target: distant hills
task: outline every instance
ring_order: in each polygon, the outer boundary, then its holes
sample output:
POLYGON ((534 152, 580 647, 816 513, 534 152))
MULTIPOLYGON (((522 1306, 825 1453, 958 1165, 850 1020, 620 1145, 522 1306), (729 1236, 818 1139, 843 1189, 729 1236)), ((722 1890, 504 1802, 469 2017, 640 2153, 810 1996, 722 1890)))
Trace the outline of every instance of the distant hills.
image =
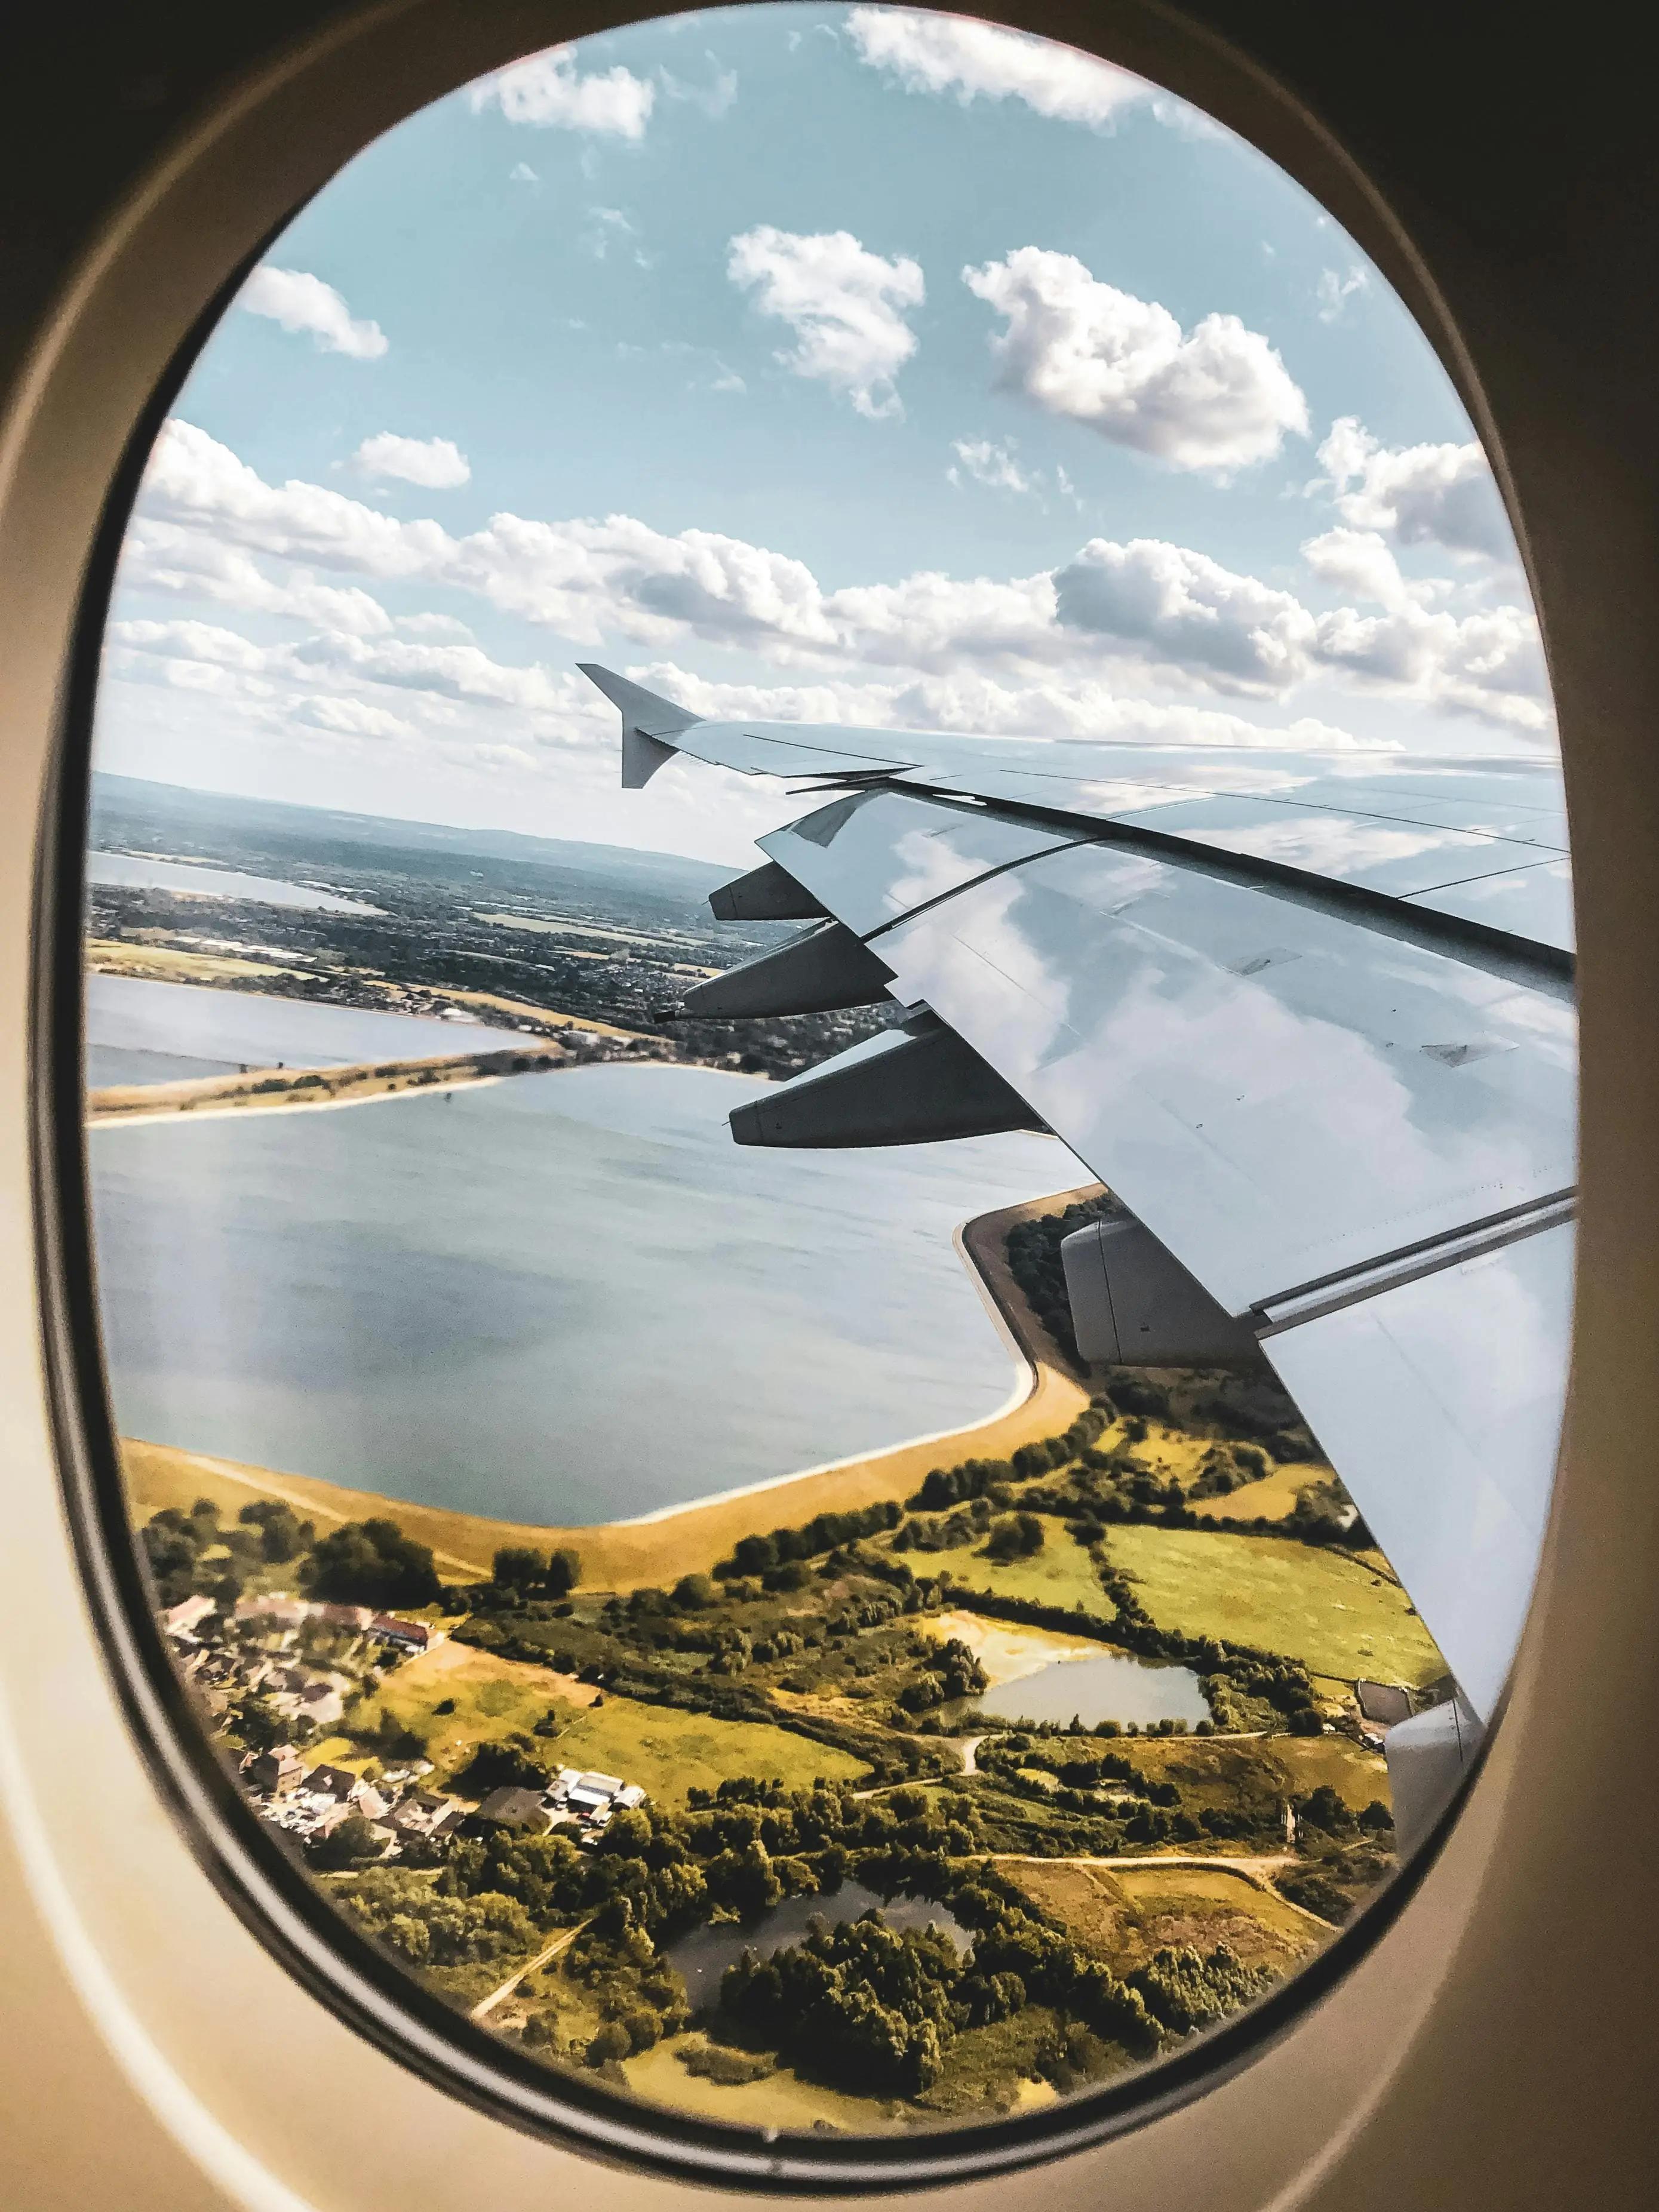
POLYGON ((223 860, 302 858, 316 866, 408 867, 419 875, 449 874, 468 859, 509 864, 513 872, 546 870, 567 884, 575 878, 613 892, 646 894, 674 903, 698 903, 737 870, 681 856, 498 830, 435 824, 210 792, 118 775, 94 774, 89 841, 95 848, 131 847, 223 860))

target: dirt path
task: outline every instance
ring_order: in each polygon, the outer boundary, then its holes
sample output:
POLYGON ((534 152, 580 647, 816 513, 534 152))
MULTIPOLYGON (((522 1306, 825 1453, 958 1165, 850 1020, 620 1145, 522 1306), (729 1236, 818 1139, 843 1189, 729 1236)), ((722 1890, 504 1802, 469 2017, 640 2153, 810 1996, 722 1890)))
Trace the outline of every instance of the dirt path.
POLYGON ((528 1961, 473 2008, 470 2017, 475 2021, 484 2019, 502 2002, 512 1993, 528 1975, 541 1969, 564 1953, 589 1923, 585 1921, 563 1931, 535 1957, 528 1961))

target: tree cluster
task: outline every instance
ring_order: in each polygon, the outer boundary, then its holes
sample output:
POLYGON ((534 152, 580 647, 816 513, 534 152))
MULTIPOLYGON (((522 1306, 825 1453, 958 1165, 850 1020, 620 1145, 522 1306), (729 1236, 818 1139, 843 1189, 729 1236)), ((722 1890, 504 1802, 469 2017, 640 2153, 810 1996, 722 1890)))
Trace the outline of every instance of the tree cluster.
POLYGON ((416 1607, 438 1602, 442 1594, 430 1549, 406 1536, 397 1522, 376 1516, 359 1522, 345 1522, 316 1541, 302 1578, 312 1595, 321 1600, 386 1608, 398 1607, 416 1607))

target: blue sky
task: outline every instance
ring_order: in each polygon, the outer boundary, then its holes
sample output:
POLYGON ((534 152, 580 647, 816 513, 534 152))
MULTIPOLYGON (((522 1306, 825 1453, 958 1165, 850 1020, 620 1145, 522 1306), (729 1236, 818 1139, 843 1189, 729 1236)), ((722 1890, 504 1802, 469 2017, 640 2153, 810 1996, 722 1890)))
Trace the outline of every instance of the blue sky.
POLYGON ((1046 735, 1388 743, 1453 751, 1547 746, 1550 720, 1529 607, 1484 461, 1450 386, 1406 312, 1339 228, 1270 163, 1178 102, 1081 56, 965 20, 868 9, 774 6, 708 12, 583 42, 437 103, 368 149, 299 216, 210 343, 180 400, 137 514, 112 629, 99 741, 105 767, 226 789, 741 859, 754 830, 791 811, 777 788, 675 768, 641 795, 615 790, 614 719, 570 669, 600 657, 710 712, 1046 735))

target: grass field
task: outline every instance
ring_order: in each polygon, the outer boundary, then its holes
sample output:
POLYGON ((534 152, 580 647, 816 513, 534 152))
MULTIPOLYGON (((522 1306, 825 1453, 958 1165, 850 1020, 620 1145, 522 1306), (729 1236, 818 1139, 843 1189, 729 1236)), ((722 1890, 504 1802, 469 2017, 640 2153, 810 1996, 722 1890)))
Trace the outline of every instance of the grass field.
POLYGON ((942 1552, 903 1553, 918 1575, 938 1576, 948 1573, 952 1580, 969 1588, 1013 1595, 1063 1607, 1077 1607, 1108 1617, 1113 1610, 1104 1595, 1090 1554, 1051 1516, 1042 1522, 1046 1536, 1042 1550, 1029 1558, 1002 1565, 983 1557, 984 1540, 942 1552))
POLYGON ((853 2097, 805 2081, 791 2070, 781 2068, 757 2082, 724 2085, 692 2074, 677 2058, 676 2051, 698 2039, 684 2035, 670 2039, 623 2063, 629 2087, 638 2095, 664 2106, 758 2127, 802 2130, 825 2125, 846 2132, 868 2133, 900 2123, 905 2109, 895 2102, 853 2097))
POLYGON ((1079 1942, 1095 1951, 1121 1973, 1133 1970, 1162 1946, 1191 1945, 1206 1951, 1224 1942, 1244 1961, 1284 1969, 1319 1942, 1317 1925, 1277 1893, 1247 1876, 1216 1869, 1152 1868, 1128 1870, 1058 1863, 1003 1868, 1034 1901, 1062 1920, 1079 1942))
POLYGON ((1263 1479, 1246 1485, 1224 1496, 1188 1500, 1191 1511, 1202 1517, 1283 1519, 1294 1510, 1300 1492, 1311 1486, 1330 1480, 1330 1468, 1320 1463, 1293 1462, 1272 1468, 1263 1479))
POLYGON ((642 1704, 612 1693, 583 1711, 557 1695, 560 1681, 544 1669, 451 1643, 406 1665, 389 1676, 375 1704, 427 1737, 439 1784, 466 1765, 477 1745, 532 1729, 552 1708, 563 1724, 557 1737, 537 1740, 548 1762, 602 1770, 637 1783, 664 1807, 680 1805, 692 1785, 711 1789, 734 1775, 753 1775, 802 1788, 820 1776, 839 1782, 860 1780, 869 1770, 850 1755, 763 1723, 727 1722, 642 1704), (436 1705, 453 1700, 454 1712, 438 1714, 436 1705))
POLYGON ((1131 1577, 1142 1603, 1156 1624, 1190 1634, 1216 1636, 1298 1658, 1316 1672, 1350 1680, 1361 1676, 1417 1686, 1445 1674, 1445 1662, 1400 1589, 1348 1557, 1289 1540, 1126 1524, 1111 1528, 1106 1540, 1111 1561, 1131 1577))
POLYGON ((1173 1781, 1180 1788, 1183 1802, 1198 1809, 1232 1806, 1264 1798, 1283 1799, 1306 1795, 1327 1784, 1357 1813, 1375 1801, 1389 1802, 1385 1759, 1336 1734, 1307 1738, 1282 1735, 1262 1740, 1142 1739, 1113 1747, 1150 1779, 1173 1781))

